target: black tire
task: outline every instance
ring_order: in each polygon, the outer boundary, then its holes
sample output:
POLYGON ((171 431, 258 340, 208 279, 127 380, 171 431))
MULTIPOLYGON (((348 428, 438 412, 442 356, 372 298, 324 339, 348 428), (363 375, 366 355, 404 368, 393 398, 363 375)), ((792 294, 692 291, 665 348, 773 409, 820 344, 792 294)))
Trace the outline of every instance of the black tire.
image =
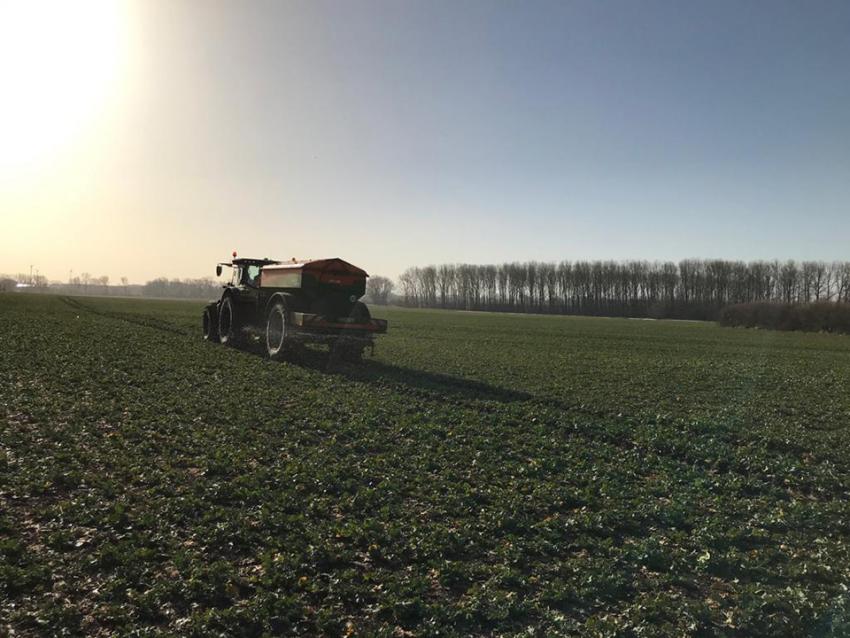
POLYGON ((205 341, 215 343, 219 342, 218 323, 217 313, 215 311, 215 306, 209 306, 204 310, 203 317, 203 337, 205 341))
MULTIPOLYGON (((351 338, 342 337, 336 341, 333 349, 336 351, 338 358, 349 363, 358 363, 362 362, 366 346, 361 339, 365 336, 358 332, 357 334, 351 334, 351 338)), ((365 323, 371 321, 371 315, 369 309, 364 303, 358 301, 353 304, 348 316, 359 323, 365 323)))
POLYGON ((242 339, 241 328, 235 305, 231 297, 228 296, 223 299, 220 305, 218 321, 218 329, 219 339, 222 344, 233 347, 240 347, 242 344, 242 339))
POLYGON ((365 346, 361 344, 346 344, 342 347, 341 354, 344 361, 357 364, 362 362, 365 346))
POLYGON ((364 303, 358 301, 354 303, 350 312, 350 317, 362 323, 367 322, 371 320, 371 315, 369 309, 364 303))
POLYGON ((331 361, 353 363, 361 363, 363 359, 364 353, 367 345, 361 338, 349 336, 342 336, 336 339, 329 347, 331 361))
POLYGON ((266 327, 266 352, 268 357, 273 360, 281 360, 288 354, 291 349, 291 341, 289 315, 285 303, 279 300, 272 305, 267 316, 266 327))

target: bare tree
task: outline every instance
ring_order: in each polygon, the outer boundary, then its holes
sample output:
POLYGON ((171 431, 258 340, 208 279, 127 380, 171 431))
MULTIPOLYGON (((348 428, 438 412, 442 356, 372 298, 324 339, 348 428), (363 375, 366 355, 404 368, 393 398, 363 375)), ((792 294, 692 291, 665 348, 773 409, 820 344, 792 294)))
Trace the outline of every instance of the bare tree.
POLYGON ((388 278, 380 276, 372 276, 367 281, 366 295, 372 303, 380 305, 386 305, 394 287, 394 282, 388 278))
POLYGON ((799 270, 796 263, 789 260, 782 265, 780 269, 779 276, 781 295, 781 301, 788 303, 794 301, 797 294, 798 284, 799 270))
POLYGON ((450 292, 454 282, 455 271, 453 266, 443 264, 445 265, 438 266, 436 273, 436 285, 439 296, 440 304, 445 309, 450 292))
POLYGON ((837 289, 836 296, 836 301, 845 302, 850 302, 850 262, 843 262, 837 270, 837 280, 835 285, 837 289))
POLYGON ((419 305, 417 290, 417 281, 418 277, 417 272, 418 268, 409 268, 400 275, 399 280, 403 293, 403 300, 405 305, 419 305))

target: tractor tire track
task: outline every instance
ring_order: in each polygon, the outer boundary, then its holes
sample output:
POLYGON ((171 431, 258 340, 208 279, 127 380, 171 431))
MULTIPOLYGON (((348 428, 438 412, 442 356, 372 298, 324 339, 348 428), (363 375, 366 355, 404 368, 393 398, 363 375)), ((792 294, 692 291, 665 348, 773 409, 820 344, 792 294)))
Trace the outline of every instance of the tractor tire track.
POLYGON ((181 328, 169 322, 152 317, 145 318, 141 318, 137 315, 99 310, 70 297, 61 297, 60 300, 67 305, 76 310, 109 319, 117 320, 162 332, 166 332, 182 336, 194 336, 196 332, 188 328, 181 328))

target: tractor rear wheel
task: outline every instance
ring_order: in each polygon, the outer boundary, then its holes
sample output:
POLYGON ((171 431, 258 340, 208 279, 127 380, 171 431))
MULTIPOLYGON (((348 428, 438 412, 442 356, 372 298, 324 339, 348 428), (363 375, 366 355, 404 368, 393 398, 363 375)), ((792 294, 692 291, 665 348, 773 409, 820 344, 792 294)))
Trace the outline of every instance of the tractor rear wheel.
MULTIPOLYGON (((356 364, 362 362, 367 343, 364 342, 365 334, 359 331, 341 335, 330 345, 330 349, 331 359, 333 360, 356 364)), ((351 307, 347 316, 357 323, 368 323, 371 319, 371 315, 368 308, 364 303, 357 301, 351 307)))
POLYGON ((353 338, 350 336, 341 336, 334 341, 330 346, 331 360, 356 364, 362 362, 364 354, 367 344, 358 336, 353 338))
POLYGON ((217 315, 214 311, 216 307, 213 306, 205 308, 203 315, 203 337, 205 341, 214 342, 212 343, 219 342, 219 337, 217 315))
POLYGON ((354 319, 359 323, 368 323, 371 319, 371 315, 369 309, 364 303, 358 301, 353 304, 350 314, 350 317, 354 319))
POLYGON ((233 300, 228 296, 223 299, 220 306, 218 322, 218 329, 219 339, 222 344, 233 347, 239 347, 242 341, 241 334, 241 329, 233 300))
POLYGON ((342 359, 350 363, 362 363, 365 346, 361 344, 344 344, 341 352, 342 356, 342 359))
POLYGON ((273 360, 281 360, 287 353, 290 349, 290 340, 291 342, 289 319, 288 313, 285 305, 282 301, 278 301, 272 305, 267 318, 266 331, 266 351, 269 358, 273 360))

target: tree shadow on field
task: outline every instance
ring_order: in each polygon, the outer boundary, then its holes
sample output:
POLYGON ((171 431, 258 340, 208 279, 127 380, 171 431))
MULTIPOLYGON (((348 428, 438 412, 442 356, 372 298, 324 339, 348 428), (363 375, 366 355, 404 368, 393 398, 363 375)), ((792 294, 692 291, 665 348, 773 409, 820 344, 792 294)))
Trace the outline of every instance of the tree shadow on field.
POLYGON ((365 357, 360 363, 351 363, 340 360, 334 353, 305 347, 294 353, 287 359, 288 363, 302 367, 344 377, 348 380, 372 384, 390 386, 422 397, 441 400, 470 401, 495 401, 503 403, 530 401, 536 398, 532 394, 496 386, 475 380, 384 363, 365 357))

